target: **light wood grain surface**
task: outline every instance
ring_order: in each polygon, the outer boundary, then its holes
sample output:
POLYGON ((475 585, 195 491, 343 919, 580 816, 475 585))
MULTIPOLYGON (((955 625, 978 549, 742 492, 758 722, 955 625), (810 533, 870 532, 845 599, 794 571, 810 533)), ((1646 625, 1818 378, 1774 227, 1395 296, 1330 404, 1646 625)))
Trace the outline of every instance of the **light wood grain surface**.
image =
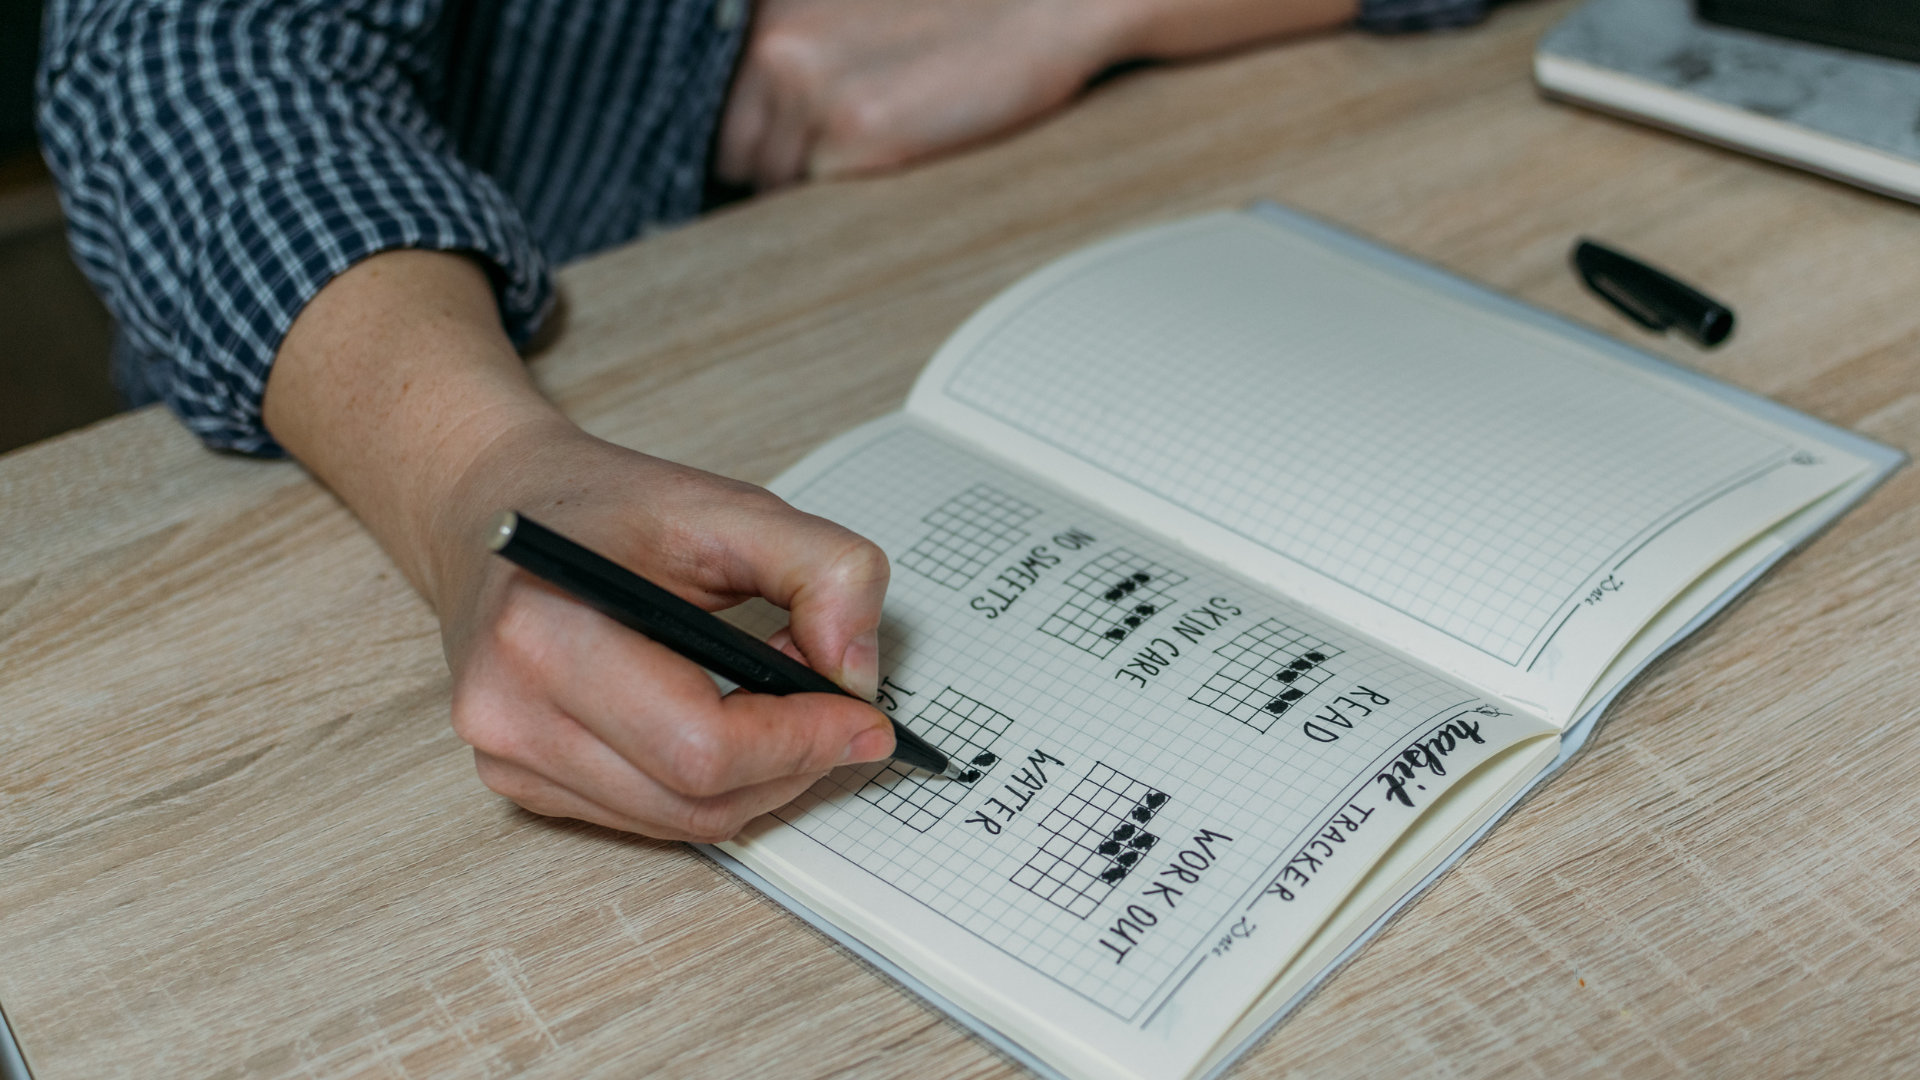
MULTIPOLYGON (((1008 1077, 1020 1069, 685 848, 530 817, 484 790, 448 724, 448 679, 431 615, 345 510, 297 469, 206 454, 165 414, 148 410, 0 458, 0 996, 40 1080, 104 1077, 1008 1077)), ((1120 229, 1265 196, 1321 216, 1888 443, 1920 453, 1920 209, 1542 99, 1526 77, 1532 43, 1568 5, 1519 4, 1472 32, 1397 40, 1347 34, 1117 79, 1067 114, 996 145, 891 178, 816 186, 749 204, 564 271, 569 323, 536 367, 543 385, 589 429, 622 443, 761 482, 834 433, 897 407, 935 345, 978 304, 1045 260, 1120 229), (1711 354, 1641 336, 1578 288, 1565 256, 1580 233, 1614 241, 1726 296, 1742 318, 1733 342, 1711 354)), ((1237 1077, 1884 1075, 1920 1067, 1920 852, 1920 471, 1905 471, 1630 693, 1584 759, 1527 805, 1239 1067, 1237 1077)))

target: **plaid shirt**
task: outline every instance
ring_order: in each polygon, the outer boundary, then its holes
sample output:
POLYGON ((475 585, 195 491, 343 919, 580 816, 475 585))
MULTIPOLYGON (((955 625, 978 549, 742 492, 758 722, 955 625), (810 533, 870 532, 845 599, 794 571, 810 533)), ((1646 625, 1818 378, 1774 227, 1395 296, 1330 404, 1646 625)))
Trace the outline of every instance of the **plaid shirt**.
MULTIPOLYGON (((744 0, 90 0, 50 0, 39 77, 41 143, 61 189, 73 254, 120 324, 115 378, 132 401, 163 399, 209 446, 265 456, 282 453, 261 424, 260 402, 273 357, 296 315, 331 278, 368 255, 397 247, 472 252, 491 264, 503 324, 518 343, 535 332, 554 295, 548 267, 693 216, 700 210, 711 143, 744 33, 744 0)), ((1488 0, 1365 0, 1360 24, 1380 31, 1458 25, 1478 20, 1488 0)))

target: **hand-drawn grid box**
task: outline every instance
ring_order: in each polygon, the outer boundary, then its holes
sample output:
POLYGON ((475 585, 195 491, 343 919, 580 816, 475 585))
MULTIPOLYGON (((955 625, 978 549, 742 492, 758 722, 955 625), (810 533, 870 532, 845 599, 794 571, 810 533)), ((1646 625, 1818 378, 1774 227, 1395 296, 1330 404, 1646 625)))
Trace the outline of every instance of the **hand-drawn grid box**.
POLYGON ((934 528, 895 561, 937 583, 957 590, 969 582, 993 561, 1029 535, 1018 527, 1040 514, 1040 510, 983 482, 942 504, 921 520, 934 528))
POLYGON ((1253 626, 1213 651, 1227 662, 1189 698, 1265 734, 1277 719, 1315 690, 1330 676, 1325 662, 1342 653, 1340 649, 1271 617, 1253 626))
POLYGON ((1169 606, 1171 590, 1187 581, 1187 576, 1127 550, 1118 548, 1093 560, 1065 580, 1070 592, 1066 602, 1040 624, 1041 631, 1103 659, 1134 631, 1169 606))
POLYGON ((908 726, 951 756, 969 764, 974 779, 964 782, 921 772, 899 762, 890 762, 856 791, 857 796, 922 834, 943 818, 1000 759, 994 748, 1014 722, 1010 717, 947 686, 908 726))
POLYGON ((1078 782, 1065 799, 1041 819, 1040 826, 1048 835, 1037 852, 1011 876, 1013 883, 1083 920, 1093 913, 1159 840, 1145 828, 1169 803, 1169 796, 1102 763, 1096 763, 1087 776, 1078 782))

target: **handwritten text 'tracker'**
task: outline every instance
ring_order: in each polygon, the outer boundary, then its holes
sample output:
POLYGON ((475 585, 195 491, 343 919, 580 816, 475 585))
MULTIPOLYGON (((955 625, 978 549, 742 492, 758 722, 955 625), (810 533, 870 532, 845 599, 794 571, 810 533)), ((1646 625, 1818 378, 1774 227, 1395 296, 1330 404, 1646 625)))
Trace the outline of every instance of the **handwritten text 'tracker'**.
POLYGON ((1285 864, 1277 877, 1266 888, 1265 893, 1287 901, 1294 900, 1301 889, 1308 885, 1324 866, 1338 856, 1375 812, 1373 807, 1364 807, 1350 801, 1337 813, 1285 864))

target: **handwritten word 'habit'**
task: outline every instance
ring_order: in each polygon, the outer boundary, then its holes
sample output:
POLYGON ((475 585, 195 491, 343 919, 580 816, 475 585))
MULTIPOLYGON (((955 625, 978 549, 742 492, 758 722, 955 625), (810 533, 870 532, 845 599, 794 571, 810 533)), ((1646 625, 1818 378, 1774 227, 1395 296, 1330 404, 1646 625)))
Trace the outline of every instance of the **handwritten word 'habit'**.
MULTIPOLYGON (((1465 719, 1470 715, 1497 716, 1506 714, 1491 706, 1482 706, 1474 710, 1457 714, 1404 749, 1389 766, 1372 779, 1387 788, 1388 797, 1409 808, 1416 804, 1408 786, 1424 773, 1430 777, 1446 776, 1445 759, 1467 744, 1485 745, 1480 729, 1481 721, 1465 719)), ((1425 785, 1414 784, 1417 789, 1424 791, 1425 785)))

